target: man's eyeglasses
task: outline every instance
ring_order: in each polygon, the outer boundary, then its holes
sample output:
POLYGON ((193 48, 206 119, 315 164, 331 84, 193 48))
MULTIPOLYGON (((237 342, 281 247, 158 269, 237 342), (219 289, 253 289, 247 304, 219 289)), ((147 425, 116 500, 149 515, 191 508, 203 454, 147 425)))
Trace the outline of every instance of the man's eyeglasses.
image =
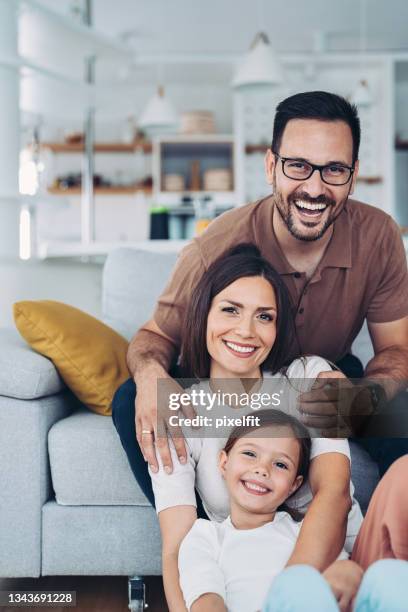
POLYGON ((285 158, 276 153, 273 154, 282 161, 282 170, 285 176, 293 180, 302 181, 309 179, 316 170, 318 170, 322 181, 330 185, 340 186, 348 183, 355 170, 354 166, 348 166, 336 163, 324 165, 316 165, 302 159, 290 158, 285 158))

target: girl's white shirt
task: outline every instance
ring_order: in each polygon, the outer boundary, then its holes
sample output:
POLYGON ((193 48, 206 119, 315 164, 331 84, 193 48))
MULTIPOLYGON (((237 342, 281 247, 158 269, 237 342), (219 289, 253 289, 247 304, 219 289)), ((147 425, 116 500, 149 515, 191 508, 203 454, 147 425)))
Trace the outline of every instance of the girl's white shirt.
MULTIPOLYGON (((236 529, 228 516, 221 524, 198 518, 181 544, 178 559, 180 583, 188 611, 195 600, 205 593, 215 593, 222 597, 229 612, 254 612, 261 609, 272 581, 284 568, 294 548, 302 523, 296 522, 285 512, 277 512, 273 520, 258 528, 246 530, 236 529)), ((343 550, 338 559, 347 559, 347 554, 343 550)))
MULTIPOLYGON (((155 473, 149 468, 155 498, 156 512, 172 507, 186 505, 196 506, 195 488, 197 489, 208 517, 213 521, 222 522, 229 516, 229 500, 227 488, 218 467, 219 452, 224 446, 233 427, 227 427, 222 430, 223 436, 216 437, 208 430, 183 427, 188 455, 186 464, 180 464, 173 444, 170 440, 170 448, 173 464, 173 473, 166 474, 158 452, 159 471, 155 473)), ((279 373, 272 376, 264 375, 264 381, 257 393, 261 393, 267 390, 268 394, 283 392, 285 403, 284 411, 294 416, 299 416, 298 403, 299 392, 309 391, 318 374, 331 369, 330 365, 320 357, 313 356, 295 360, 288 368, 285 376, 279 373)), ((350 449, 347 439, 312 438, 311 460, 322 454, 336 452, 345 455, 350 461, 350 449)), ((349 514, 345 550, 351 551, 363 518, 358 502, 353 498, 354 488, 351 482, 352 507, 349 514)), ((286 503, 304 513, 307 509, 313 496, 307 479, 298 490, 286 503)), ((198 414, 215 417, 226 414, 226 406, 216 405, 209 413, 205 407, 195 408, 198 414)), ((256 412, 250 408, 228 408, 228 415, 238 418, 250 414, 256 416, 256 412)), ((211 393, 211 389, 207 380, 193 386, 187 391, 200 390, 211 393)))

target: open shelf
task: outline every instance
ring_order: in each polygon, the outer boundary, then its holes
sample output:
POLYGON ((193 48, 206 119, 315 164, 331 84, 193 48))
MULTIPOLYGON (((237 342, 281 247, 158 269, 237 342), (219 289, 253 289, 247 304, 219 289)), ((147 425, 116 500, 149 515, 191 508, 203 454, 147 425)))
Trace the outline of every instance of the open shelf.
POLYGON ((259 144, 255 145, 247 144, 245 147, 245 153, 247 154, 262 153, 266 153, 270 146, 269 144, 259 144))
MULTIPOLYGON (((146 154, 150 154, 152 151, 152 146, 151 142, 145 141, 135 141, 131 143, 111 142, 95 143, 94 148, 94 152, 109 153, 133 153, 137 151, 142 151, 146 154)), ((84 150, 84 142, 76 143, 42 142, 41 148, 49 150, 55 153, 82 153, 84 150)))
MULTIPOLYGON (((141 192, 147 195, 151 195, 152 191, 152 187, 128 186, 124 187, 115 186, 113 187, 94 187, 94 195, 130 195, 135 194, 141 192)), ((81 195, 82 192, 80 187, 71 187, 66 189, 51 187, 49 187, 47 191, 51 194, 56 195, 62 195, 66 196, 75 195, 81 195)))
POLYGON ((395 146, 396 150, 408 150, 408 140, 401 139, 397 137, 395 142, 395 146))
POLYGON ((359 183, 372 184, 378 184, 383 182, 383 178, 380 176, 358 176, 357 178, 357 182, 359 183))
POLYGON ((111 251, 120 247, 131 248, 153 252, 170 253, 177 253, 181 251, 183 247, 187 245, 188 240, 149 240, 134 242, 102 242, 96 241, 88 244, 84 244, 79 241, 55 241, 43 242, 39 244, 38 257, 42 259, 64 257, 105 256, 111 251))

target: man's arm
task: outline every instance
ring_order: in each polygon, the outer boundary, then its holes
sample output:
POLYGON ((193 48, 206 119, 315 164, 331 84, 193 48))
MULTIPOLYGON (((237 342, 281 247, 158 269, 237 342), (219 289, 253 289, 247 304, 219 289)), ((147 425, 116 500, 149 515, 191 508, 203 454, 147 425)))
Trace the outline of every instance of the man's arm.
MULTIPOLYGON (((374 414, 379 406, 372 397, 367 388, 371 383, 376 383, 382 386, 387 400, 391 400, 399 391, 407 387, 408 373, 408 316, 395 321, 384 323, 367 323, 375 354, 366 367, 364 377, 357 384, 347 383, 328 389, 320 387, 302 395, 300 408, 303 414, 302 422, 307 426, 320 428, 322 437, 333 436, 367 435, 373 437, 379 436, 377 431, 368 429, 372 424, 375 429, 375 422, 371 423, 370 417, 374 414), (345 420, 339 422, 339 416, 345 420), (340 427, 343 422, 344 428, 340 427)), ((334 378, 335 372, 321 372, 318 378, 334 378)))
POLYGON ((306 564, 311 565, 322 572, 338 557, 344 545, 347 525, 347 516, 351 506, 350 489, 350 460, 339 452, 321 454, 313 459, 310 466, 309 481, 313 495, 313 499, 306 513, 295 548, 286 566, 298 564, 306 564))
POLYGON ((160 366, 161 370, 167 374, 172 362, 176 356, 178 348, 171 339, 161 330, 152 318, 140 328, 133 337, 129 345, 127 355, 127 365, 135 381, 139 378, 148 367, 152 366, 160 366))
MULTIPOLYGON (((127 359, 128 367, 135 381, 137 389, 135 408, 135 419, 137 439, 144 456, 153 470, 157 470, 158 466, 154 444, 155 439, 157 444, 163 464, 171 470, 173 466, 167 438, 163 436, 157 437, 158 424, 157 397, 157 380, 161 378, 167 378, 171 380, 168 374, 168 370, 177 353, 177 348, 168 336, 164 334, 153 320, 149 320, 133 337, 128 348, 127 359), (152 433, 143 433, 143 431, 152 433)), ((173 441, 179 459, 184 463, 187 458, 184 437, 180 435, 174 435, 173 441)), ((174 382, 176 392, 181 392, 180 387, 174 382)))
POLYGON ((388 399, 392 399, 401 389, 407 387, 408 373, 408 316, 396 321, 385 323, 368 323, 368 328, 373 345, 375 354, 367 365, 365 372, 365 378, 370 379, 378 378, 380 383, 384 388, 388 399))

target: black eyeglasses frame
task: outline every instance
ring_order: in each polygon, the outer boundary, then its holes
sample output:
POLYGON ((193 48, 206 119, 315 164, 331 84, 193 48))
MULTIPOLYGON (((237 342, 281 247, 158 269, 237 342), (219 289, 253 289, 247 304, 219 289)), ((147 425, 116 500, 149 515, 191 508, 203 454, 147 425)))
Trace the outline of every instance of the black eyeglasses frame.
POLYGON ((285 176, 290 179, 301 182, 309 179, 313 174, 317 170, 318 170, 322 181, 326 184, 333 186, 343 186, 349 183, 354 173, 355 169, 355 165, 349 166, 342 164, 337 164, 342 167, 349 170, 350 174, 347 180, 343 183, 331 183, 323 178, 323 170, 332 164, 319 165, 313 164, 305 159, 284 157, 273 151, 272 150, 274 157, 279 158, 282 163, 282 171, 285 176), (285 172, 284 166, 286 161, 301 161, 307 163, 311 168, 311 172, 307 177, 299 178, 295 178, 288 176, 285 172))

